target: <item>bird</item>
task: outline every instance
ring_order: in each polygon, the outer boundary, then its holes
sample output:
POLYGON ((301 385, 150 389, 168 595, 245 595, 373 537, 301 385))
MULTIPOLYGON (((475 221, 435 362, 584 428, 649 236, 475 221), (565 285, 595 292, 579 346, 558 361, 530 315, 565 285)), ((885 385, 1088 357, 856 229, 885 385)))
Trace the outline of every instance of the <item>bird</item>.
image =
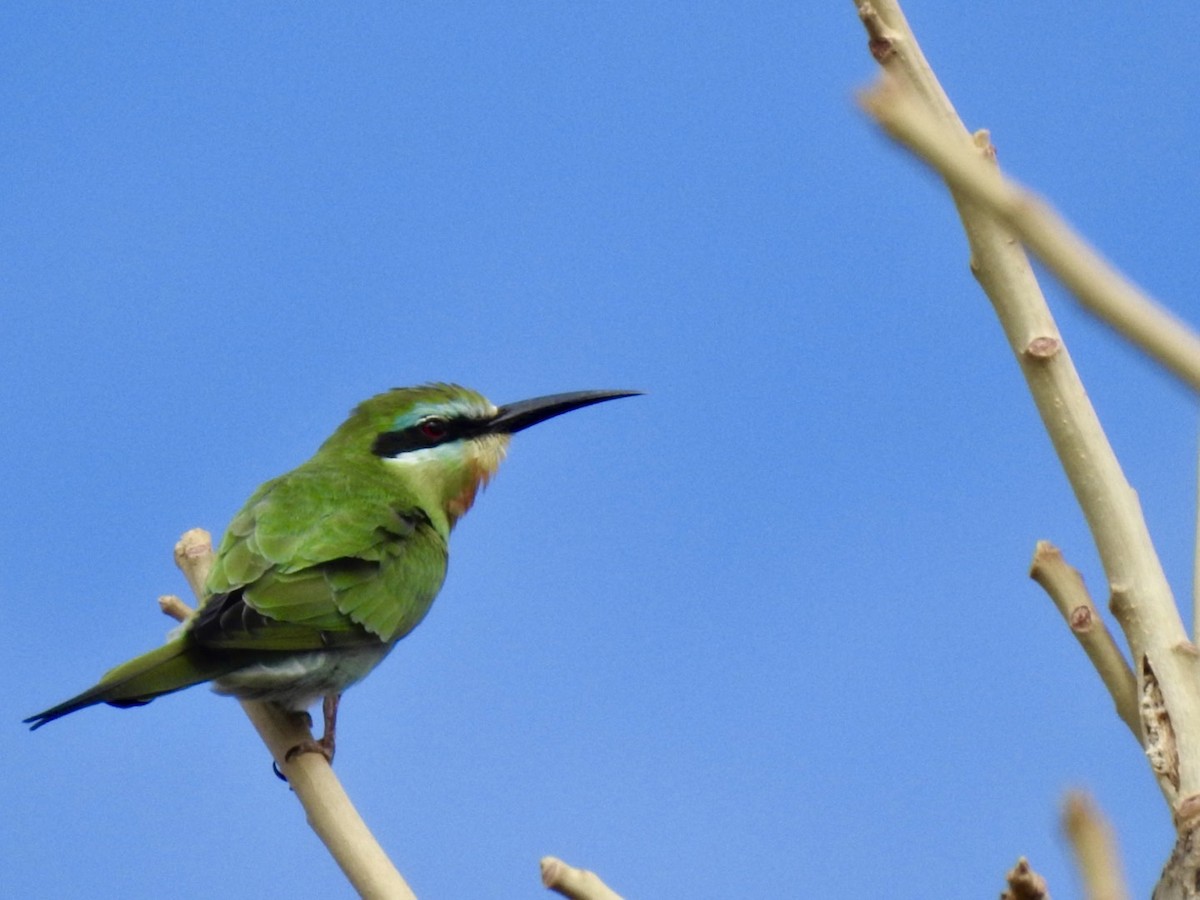
POLYGON ((426 616, 446 577, 449 534, 502 463, 512 434, 567 412, 606 401, 638 395, 639 391, 597 390, 552 394, 496 407, 476 391, 455 384, 431 383, 388 390, 362 402, 305 463, 261 485, 232 519, 218 547, 199 605, 163 645, 108 671, 92 688, 24 720, 34 730, 63 716, 100 703, 121 707, 141 706, 160 696, 211 680, 216 693, 269 702, 300 716, 321 699, 326 726, 322 738, 293 746, 286 757, 313 751, 333 760, 337 710, 342 692, 369 674, 426 616))

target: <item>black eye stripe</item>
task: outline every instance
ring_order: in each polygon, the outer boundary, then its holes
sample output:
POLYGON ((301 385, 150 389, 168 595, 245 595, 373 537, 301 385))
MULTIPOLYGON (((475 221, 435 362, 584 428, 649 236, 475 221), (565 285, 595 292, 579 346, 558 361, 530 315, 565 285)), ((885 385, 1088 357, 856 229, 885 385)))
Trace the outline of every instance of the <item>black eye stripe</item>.
POLYGON ((379 457, 394 457, 406 452, 433 447, 472 435, 480 425, 469 419, 449 419, 438 416, 430 416, 403 430, 384 432, 376 436, 372 446, 372 452, 379 457))

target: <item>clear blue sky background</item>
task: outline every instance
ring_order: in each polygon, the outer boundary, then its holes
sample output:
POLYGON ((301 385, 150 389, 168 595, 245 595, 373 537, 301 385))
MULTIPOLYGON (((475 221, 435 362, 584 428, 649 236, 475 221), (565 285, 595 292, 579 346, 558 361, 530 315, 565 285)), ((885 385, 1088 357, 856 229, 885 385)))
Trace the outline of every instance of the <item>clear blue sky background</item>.
MULTIPOLYGON (((1025 574, 1037 538, 1059 542, 1103 602, 1104 576, 991 310, 968 273, 964 240, 943 190, 867 125, 851 98, 876 72, 850 0, 838 3, 676 4, 5 4, 0 10, 1 436, 6 467, 0 557, 4 634, 2 883, 10 897, 330 897, 350 894, 235 703, 199 688, 127 712, 96 707, 29 735, 17 720, 89 685, 102 671, 163 639, 156 595, 186 590, 170 559, 175 538, 192 525, 219 532, 257 484, 303 461, 357 400, 394 385, 454 379, 502 401, 577 388, 640 387, 648 396, 582 411, 518 436, 506 467, 455 535, 450 577, 428 620, 343 705, 337 772, 420 897, 538 897, 537 858, 549 852, 595 869, 628 897, 994 897, 1016 857, 1027 854, 1061 899, 1079 895, 1055 817, 1064 788, 1087 786, 1113 818, 1136 893, 1146 895, 1172 843, 1168 816, 1142 757, 1058 616, 1025 574)), ((908 14, 968 124, 992 129, 1003 166, 1049 196, 1128 272, 1197 323, 1198 57, 1186 37, 1195 9, 1183 1, 1089 13, 1058 3, 911 3, 908 14)), ((1178 595, 1190 591, 1196 446, 1192 397, 1047 285, 1058 319, 1147 514, 1178 595)))

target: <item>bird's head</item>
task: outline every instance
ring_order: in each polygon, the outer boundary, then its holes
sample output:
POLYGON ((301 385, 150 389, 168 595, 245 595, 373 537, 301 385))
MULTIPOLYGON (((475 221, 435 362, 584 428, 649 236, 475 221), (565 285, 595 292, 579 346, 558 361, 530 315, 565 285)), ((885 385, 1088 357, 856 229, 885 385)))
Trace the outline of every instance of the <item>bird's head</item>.
POLYGON ((558 415, 596 403, 639 394, 635 391, 583 391, 546 396, 497 407, 474 390, 455 385, 439 383, 391 390, 362 402, 321 448, 322 453, 368 454, 392 469, 428 501, 438 503, 452 526, 471 506, 480 487, 486 484, 504 458, 511 434, 558 415))

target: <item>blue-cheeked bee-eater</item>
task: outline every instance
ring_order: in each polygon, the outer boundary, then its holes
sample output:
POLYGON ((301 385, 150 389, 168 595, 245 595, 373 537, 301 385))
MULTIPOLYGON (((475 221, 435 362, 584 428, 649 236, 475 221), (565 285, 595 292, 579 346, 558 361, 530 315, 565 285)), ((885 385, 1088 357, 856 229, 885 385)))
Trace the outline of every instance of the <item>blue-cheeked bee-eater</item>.
POLYGON ((125 708, 209 680, 218 693, 271 702, 289 711, 302 711, 323 698, 326 723, 323 739, 293 749, 293 753, 316 750, 332 760, 337 701, 343 691, 366 676, 426 615, 446 576, 449 534, 502 461, 513 433, 571 410, 638 393, 633 391, 584 391, 547 396, 497 407, 475 391, 446 383, 390 390, 363 402, 306 463, 260 486, 232 520, 217 550, 200 605, 166 643, 111 670, 92 688, 25 720, 34 728, 99 702, 125 708))

